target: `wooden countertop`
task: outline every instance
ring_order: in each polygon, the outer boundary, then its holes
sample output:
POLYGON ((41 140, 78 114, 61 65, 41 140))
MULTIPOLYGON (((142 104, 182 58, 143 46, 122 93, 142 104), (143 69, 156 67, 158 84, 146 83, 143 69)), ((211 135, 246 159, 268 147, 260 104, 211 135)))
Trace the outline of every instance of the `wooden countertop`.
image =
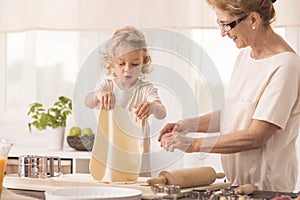
MULTIPOLYGON (((58 177, 54 177, 46 179, 32 178, 19 177, 10 175, 6 175, 4 179, 3 186, 10 189, 13 189, 12 192, 20 194, 34 197, 43 198, 43 194, 46 189, 55 189, 65 187, 88 186, 111 187, 123 187, 137 189, 142 191, 142 199, 156 199, 161 198, 166 195, 162 193, 157 193, 153 191, 151 187, 146 184, 146 179, 149 178, 142 177, 138 181, 134 182, 124 183, 113 183, 101 182, 93 179, 90 174, 68 174, 58 177)), ((192 188, 182 189, 182 192, 189 191, 192 189, 206 190, 205 189, 213 190, 230 187, 230 183, 217 182, 210 185, 192 188)))
POLYGON ((21 190, 17 189, 9 189, 3 188, 1 199, 2 200, 34 200, 38 199, 45 200, 45 197, 44 192, 40 191, 21 190))

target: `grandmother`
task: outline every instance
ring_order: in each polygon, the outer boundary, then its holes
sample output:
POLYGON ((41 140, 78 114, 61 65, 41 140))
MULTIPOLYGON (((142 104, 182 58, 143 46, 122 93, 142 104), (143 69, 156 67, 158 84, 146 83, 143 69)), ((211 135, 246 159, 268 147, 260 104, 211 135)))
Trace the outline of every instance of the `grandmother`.
POLYGON ((224 106, 221 110, 217 110, 207 114, 182 120, 175 123, 168 123, 162 128, 159 138, 162 147, 169 151, 177 149, 187 152, 205 152, 221 154, 222 165, 228 181, 235 185, 251 183, 261 190, 292 192, 295 188, 298 175, 298 167, 296 147, 296 141, 299 130, 300 116, 300 59, 284 39, 274 32, 270 24, 275 20, 274 0, 205 0, 214 9, 221 32, 222 37, 227 36, 241 50, 236 60, 230 83, 226 91, 224 106), (209 132, 220 132, 219 137, 195 138, 188 137, 188 132, 205 132, 209 136, 209 132))

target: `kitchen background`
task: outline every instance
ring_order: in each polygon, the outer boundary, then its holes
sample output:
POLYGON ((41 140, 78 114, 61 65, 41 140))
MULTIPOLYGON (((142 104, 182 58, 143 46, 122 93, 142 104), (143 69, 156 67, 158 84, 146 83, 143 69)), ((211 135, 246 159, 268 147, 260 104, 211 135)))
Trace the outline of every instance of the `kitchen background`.
MULTIPOLYGON (((99 48, 111 35, 115 30, 127 25, 135 26, 145 31, 162 29, 177 33, 178 37, 167 39, 176 46, 179 37, 186 37, 203 49, 200 53, 191 48, 190 54, 205 57, 207 53, 217 71, 214 88, 222 94, 229 80, 234 60, 239 51, 230 39, 221 37, 213 11, 201 0, 93 0, 0 0, 0 138, 7 138, 13 141, 14 145, 21 148, 36 147, 41 149, 48 138, 34 132, 29 134, 27 124, 29 120, 27 116, 28 105, 37 101, 49 106, 61 95, 72 98, 78 107, 77 113, 93 112, 94 119, 85 114, 69 117, 66 129, 66 133, 72 125, 91 126, 95 132, 97 111, 87 111, 82 102, 85 94, 93 85, 103 71, 98 64, 98 56, 99 48), (90 77, 81 70, 90 66, 90 77), (78 93, 77 88, 83 88, 78 93)), ((152 148, 156 151, 161 151, 157 140, 157 132, 164 123, 210 111, 214 107, 211 92, 204 77, 189 62, 178 55, 159 49, 151 49, 154 70, 149 79, 155 78, 168 111, 168 117, 160 122, 152 121, 152 148), (160 84, 163 79, 171 80, 172 85, 160 84), (179 94, 187 88, 189 92, 183 98, 179 94), (179 77, 180 81, 173 81, 175 76, 179 77)), ((299 0, 278 0, 275 4, 279 17, 274 25, 276 31, 285 38, 296 51, 300 54, 300 14, 297 9, 300 5, 299 0)), ((173 168, 206 165, 214 166, 218 170, 222 170, 218 155, 188 154, 184 155, 180 154, 180 159, 166 167, 173 168)), ((297 190, 300 190, 300 178, 298 178, 297 190)), ((158 36, 152 40, 159 41, 163 39, 158 36)), ((154 162, 158 162, 157 158, 152 158, 154 162)), ((165 152, 163 156, 170 155, 165 152)))

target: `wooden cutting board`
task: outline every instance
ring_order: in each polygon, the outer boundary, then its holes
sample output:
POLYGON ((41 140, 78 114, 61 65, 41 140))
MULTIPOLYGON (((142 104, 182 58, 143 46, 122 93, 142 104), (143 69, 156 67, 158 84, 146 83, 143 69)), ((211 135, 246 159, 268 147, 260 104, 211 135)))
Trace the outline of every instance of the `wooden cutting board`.
MULTIPOLYGON (((59 177, 46 178, 46 179, 33 178, 19 177, 15 175, 7 175, 5 176, 3 184, 5 188, 18 189, 23 189, 40 191, 44 191, 50 189, 56 189, 64 187, 89 186, 114 187, 121 187, 139 189, 142 193, 142 199, 154 199, 161 198, 166 194, 158 193, 153 191, 152 187, 147 185, 146 180, 149 178, 140 178, 136 181, 132 182, 117 182, 111 183, 101 182, 97 180, 93 179, 93 177, 89 174, 69 174, 67 175, 63 175, 59 177)), ((190 191, 191 189, 210 190, 215 190, 229 187, 231 185, 230 183, 216 182, 210 185, 198 187, 182 189, 181 191, 184 192, 190 191)))
POLYGON ((5 188, 3 188, 2 193, 2 195, 0 199, 3 200, 36 200, 35 198, 27 197, 16 194, 10 191, 5 188))

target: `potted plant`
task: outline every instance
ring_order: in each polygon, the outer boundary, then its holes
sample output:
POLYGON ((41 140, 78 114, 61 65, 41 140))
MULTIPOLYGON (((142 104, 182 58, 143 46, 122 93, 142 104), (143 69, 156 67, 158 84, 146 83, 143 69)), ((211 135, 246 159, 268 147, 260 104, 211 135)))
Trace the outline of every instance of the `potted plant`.
MULTIPOLYGON (((64 130, 66 126, 67 116, 71 114, 72 114, 72 100, 64 96, 61 96, 57 99, 59 100, 54 103, 54 105, 47 109, 44 107, 42 103, 33 103, 29 105, 29 110, 27 114, 27 115, 31 117, 32 121, 28 123, 29 130, 30 132, 32 131, 32 127, 34 127, 38 130, 42 131, 49 130, 49 127, 52 132, 53 130, 56 132, 61 132, 62 138, 56 138, 52 147, 50 145, 50 148, 55 149, 60 148, 63 146, 64 130)), ((49 141, 54 139, 51 137, 49 141)))

